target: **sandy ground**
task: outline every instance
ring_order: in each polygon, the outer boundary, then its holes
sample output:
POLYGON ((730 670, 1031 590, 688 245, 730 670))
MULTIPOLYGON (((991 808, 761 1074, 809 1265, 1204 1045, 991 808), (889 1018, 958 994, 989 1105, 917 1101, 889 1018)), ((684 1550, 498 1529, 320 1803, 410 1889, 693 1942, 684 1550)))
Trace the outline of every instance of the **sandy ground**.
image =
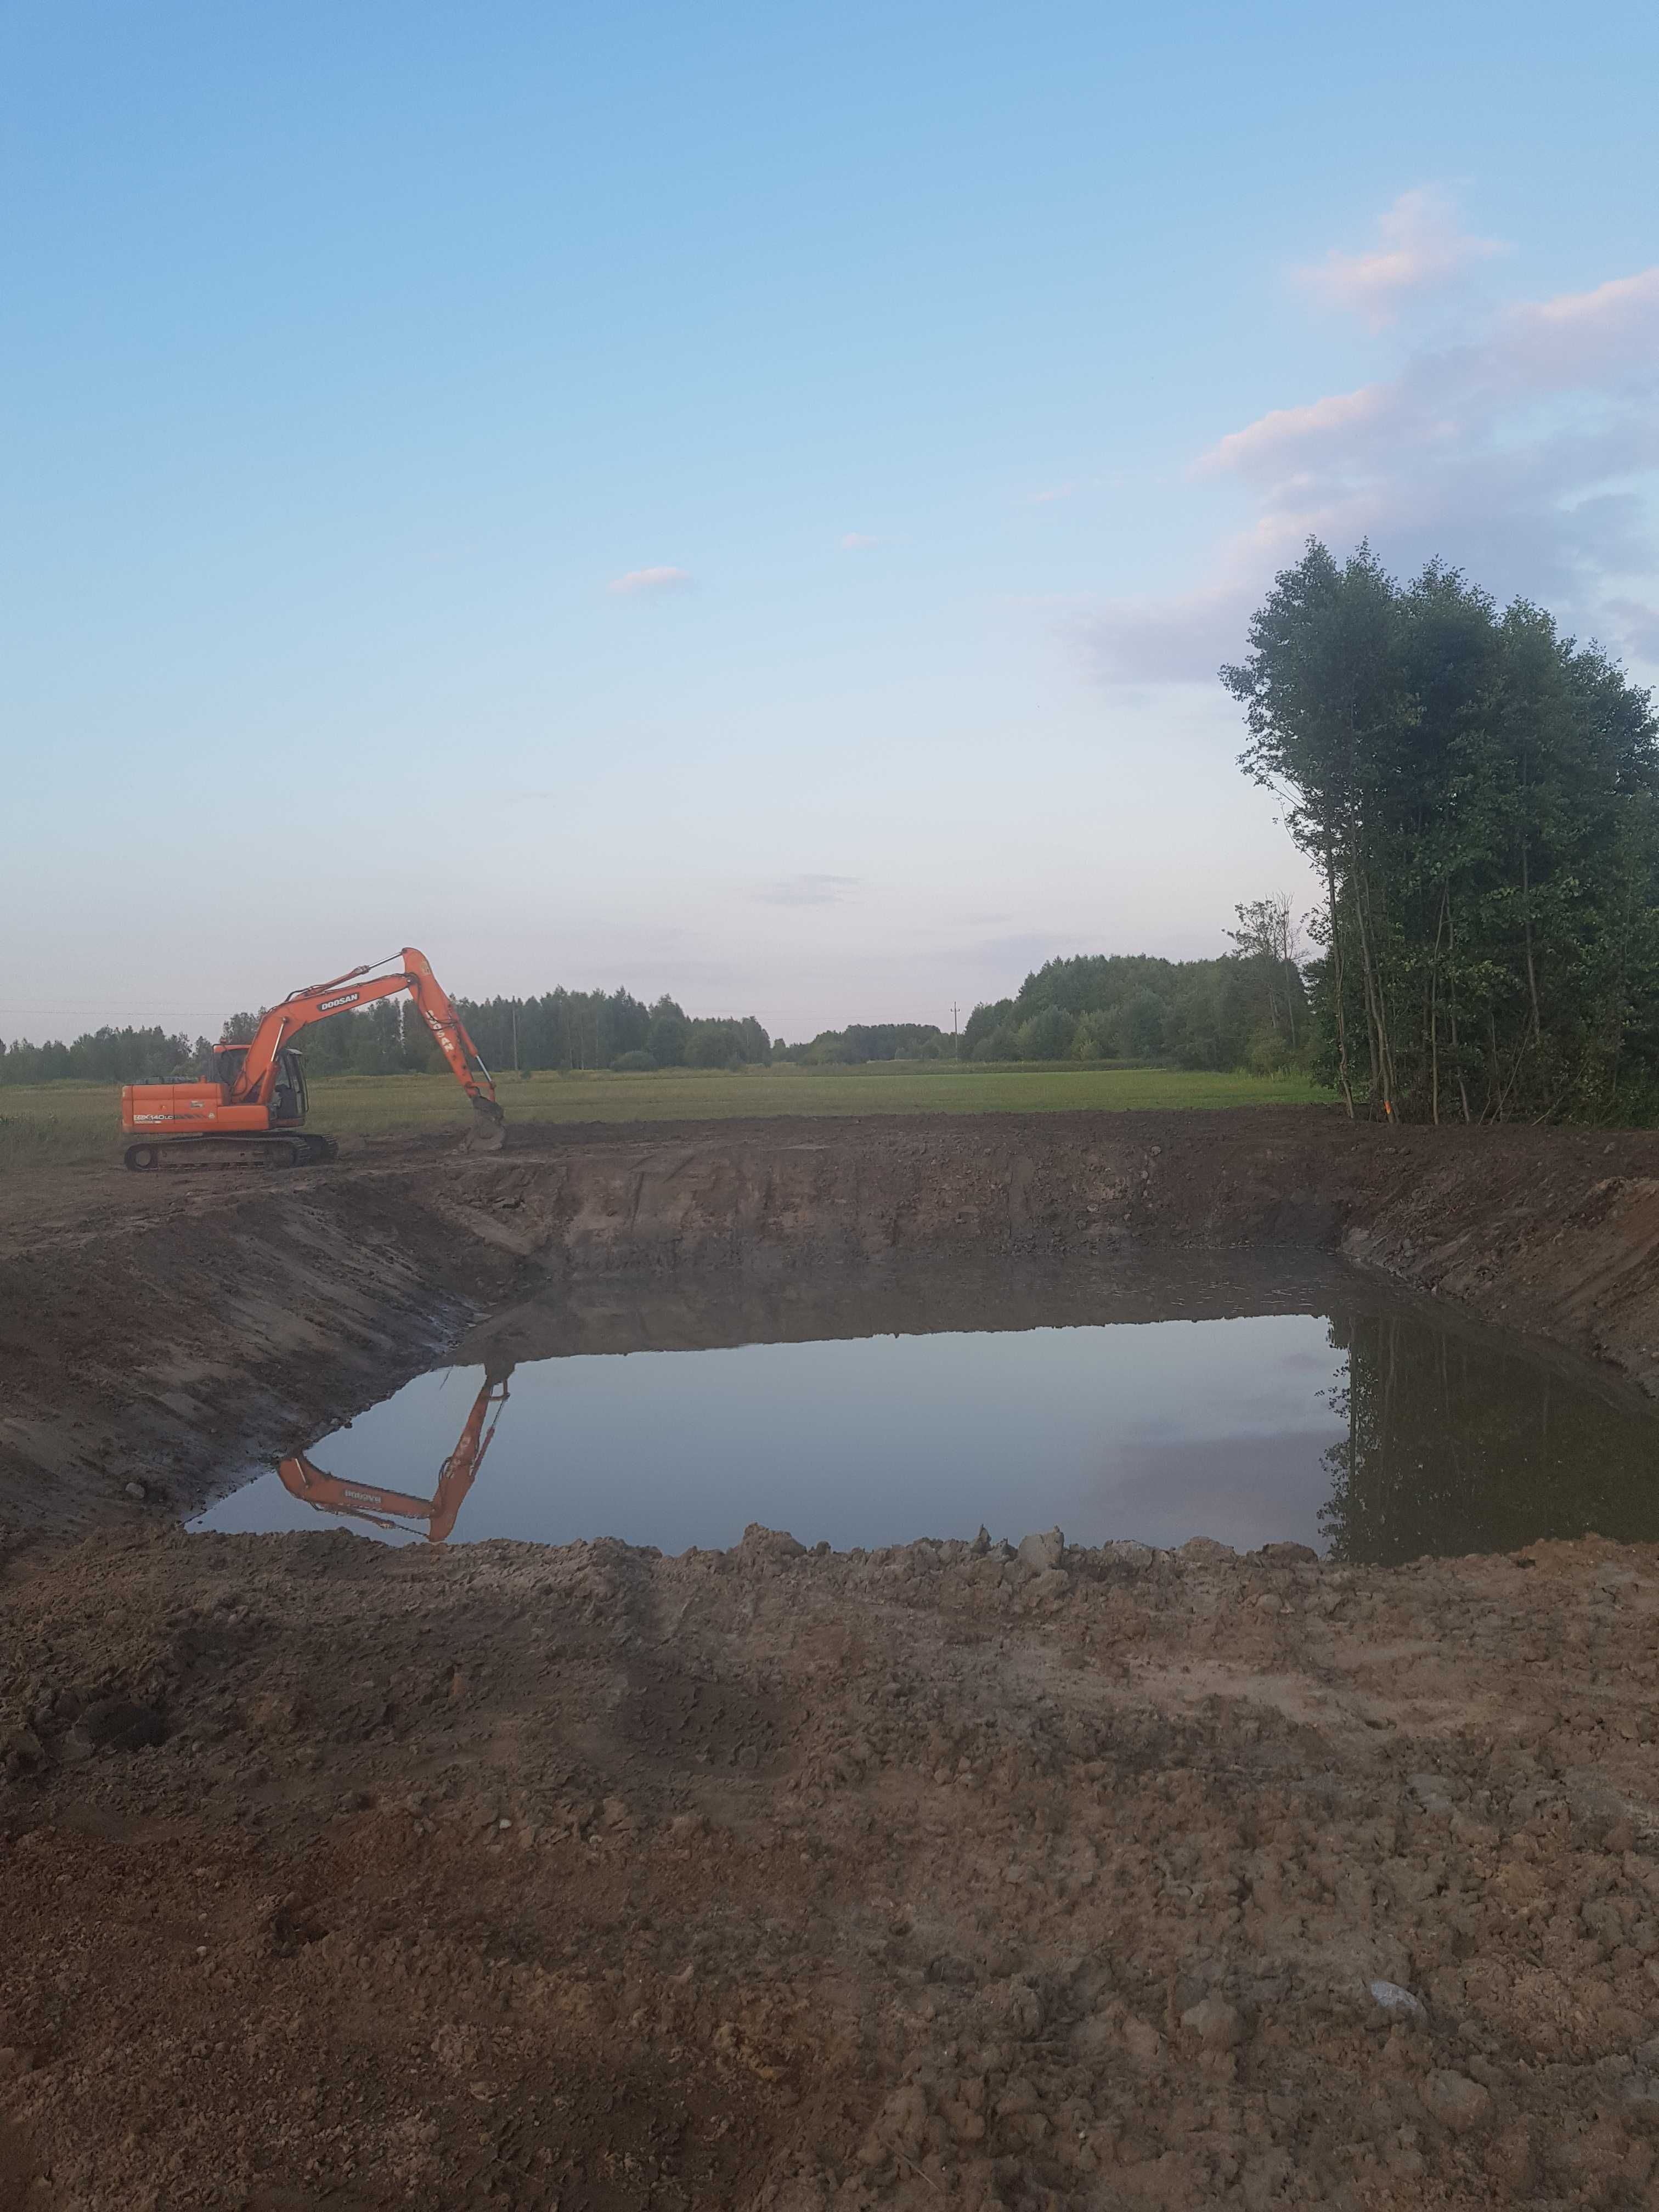
POLYGON ((641 2207, 1385 2207, 1659 2204, 1659 1823, 1653 1737, 1659 1554, 1590 1543, 1389 1571, 1325 1568, 1288 1547, 1239 1560, 1200 1540, 1178 1553, 921 1545, 868 1555, 816 1555, 758 1529, 735 1552, 667 1558, 614 1546, 388 1551, 349 1535, 187 1539, 161 1525, 52 1558, 14 1549, 0 1587, 0 2203, 35 2208, 641 2207))

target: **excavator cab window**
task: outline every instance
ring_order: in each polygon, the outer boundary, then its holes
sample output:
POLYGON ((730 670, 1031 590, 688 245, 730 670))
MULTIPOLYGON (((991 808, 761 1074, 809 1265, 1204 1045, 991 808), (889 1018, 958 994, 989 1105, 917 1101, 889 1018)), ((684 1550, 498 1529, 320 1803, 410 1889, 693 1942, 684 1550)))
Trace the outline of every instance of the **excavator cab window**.
POLYGON ((308 1100, 302 1058, 295 1049, 283 1049, 277 1055, 276 1080, 271 1099, 272 1123, 284 1125, 304 1123, 308 1100))

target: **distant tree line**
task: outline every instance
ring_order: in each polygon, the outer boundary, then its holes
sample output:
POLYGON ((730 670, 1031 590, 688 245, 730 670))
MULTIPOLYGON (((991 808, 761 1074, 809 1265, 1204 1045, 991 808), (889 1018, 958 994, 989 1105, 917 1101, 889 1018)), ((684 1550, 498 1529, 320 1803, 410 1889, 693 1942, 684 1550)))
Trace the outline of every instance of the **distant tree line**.
MULTIPOLYGON (((1239 951, 1217 961, 1173 963, 1146 957, 1097 956, 1054 961, 1027 978, 1017 997, 975 1008, 959 1038, 930 1024, 854 1024, 791 1046, 770 1038, 756 1018, 691 1018, 667 995, 648 1006, 623 989, 456 1001, 473 1039, 493 1071, 647 1070, 660 1067, 727 1068, 781 1060, 809 1066, 937 1060, 1159 1060, 1196 1067, 1285 1065, 1309 1024, 1286 901, 1264 901, 1240 911, 1239 951)), ((105 1029, 68 1043, 0 1045, 0 1085, 79 1078, 112 1082, 167 1080, 209 1072, 210 1043, 155 1030, 105 1029)), ((311 1024, 300 1041, 312 1076, 441 1072, 442 1055, 410 1002, 390 999, 311 1024)), ((248 1042, 264 1015, 244 1010, 225 1021, 221 1042, 248 1042)))
POLYGON ((961 1056, 978 1061, 1056 1060, 1162 1062, 1190 1069, 1282 1068, 1296 1063, 1306 1042, 1309 1011, 1297 957, 1297 933, 1287 899, 1269 899, 1239 908, 1234 952, 1214 959, 1174 962, 1147 955, 1083 956, 1051 961, 1027 977, 1016 997, 975 1006, 961 1036, 961 1056))
POLYGON ((160 1028, 104 1027, 67 1042, 53 1041, 37 1045, 23 1039, 0 1044, 0 1085, 21 1085, 75 1079, 111 1083, 166 1080, 176 1068, 194 1069, 210 1051, 207 1039, 168 1034, 160 1028))
POLYGON ((1439 1121, 1564 1117, 1651 1121, 1659 1112, 1659 733, 1650 702, 1598 647, 1561 636, 1549 614, 1522 600, 1505 607, 1437 562, 1402 586, 1363 547, 1342 566, 1313 540, 1298 566, 1282 573, 1249 626, 1248 657, 1221 674, 1249 720, 1245 770, 1284 799, 1290 833, 1316 870, 1324 894, 1313 927, 1321 953, 1311 967, 1314 1062, 1356 1113, 1439 1121))
MULTIPOLYGON (((726 1068, 770 1061, 773 1042, 755 1018, 692 1018, 666 995, 648 1006, 626 991, 576 993, 559 988, 538 997, 455 1002, 485 1061, 496 1072, 672 1067, 726 1068)), ((155 1029, 105 1029, 64 1043, 0 1042, 0 1085, 75 1079, 125 1083, 185 1079, 210 1072, 211 1042, 155 1029)), ((446 1063, 423 1022, 407 1000, 386 999, 362 1011, 346 1010, 309 1026, 299 1039, 311 1076, 441 1072, 446 1063)), ((243 1044, 252 1039, 264 1010, 238 1012, 224 1023, 219 1042, 243 1044)))
POLYGON ((956 1057, 956 1041, 932 1024, 853 1024, 842 1030, 820 1031, 811 1042, 775 1048, 773 1058, 804 1066, 853 1065, 900 1060, 933 1060, 956 1057))
POLYGON ((723 1068, 769 1063, 774 1043, 756 1018, 691 1018, 673 998, 664 995, 648 1006, 625 990, 582 993, 560 989, 534 998, 456 1001, 463 1019, 487 1063, 495 1069, 577 1071, 605 1068, 642 1071, 658 1067, 723 1068))
MULTIPOLYGON (((764 1028, 752 1018, 690 1018, 667 995, 647 1006, 626 990, 580 992, 558 988, 538 996, 454 1001, 484 1061, 495 1073, 602 1070, 643 1071, 658 1067, 726 1068, 769 1061, 773 1047, 764 1028)), ((345 1011, 307 1029, 301 1041, 311 1075, 441 1071, 446 1063, 411 1002, 388 999, 359 1012, 345 1011)), ((246 1012, 233 1017, 224 1028, 225 1041, 241 1042, 251 1036, 260 1016, 246 1012)))

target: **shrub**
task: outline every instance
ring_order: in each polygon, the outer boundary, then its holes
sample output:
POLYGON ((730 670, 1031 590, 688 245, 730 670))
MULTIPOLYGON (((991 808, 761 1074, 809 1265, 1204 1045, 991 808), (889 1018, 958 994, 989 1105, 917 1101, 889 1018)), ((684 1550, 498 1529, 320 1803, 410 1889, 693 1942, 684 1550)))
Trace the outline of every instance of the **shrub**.
POLYGON ((981 1039, 974 1048, 972 1057, 976 1061, 1014 1061, 1020 1058, 1019 1040, 1014 1030, 1002 1024, 981 1039))
POLYGON ((633 1050, 618 1054, 611 1063, 611 1071, 620 1073, 642 1073, 654 1070, 657 1064, 650 1051, 633 1050))

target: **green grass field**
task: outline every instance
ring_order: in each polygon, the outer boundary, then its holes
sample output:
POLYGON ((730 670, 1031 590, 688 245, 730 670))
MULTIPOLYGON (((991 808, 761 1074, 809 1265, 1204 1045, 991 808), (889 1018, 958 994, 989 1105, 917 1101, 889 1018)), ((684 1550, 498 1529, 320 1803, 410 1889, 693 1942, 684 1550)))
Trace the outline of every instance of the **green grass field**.
MULTIPOLYGON (((667 1070, 636 1074, 594 1073, 501 1079, 498 1093, 510 1122, 619 1122, 769 1116, 1188 1108, 1316 1103, 1328 1097, 1304 1079, 1184 1073, 1150 1067, 913 1062, 806 1069, 785 1065, 738 1073, 667 1070)), ((32 1165, 116 1158, 120 1150, 118 1091, 110 1085, 69 1082, 0 1090, 0 1173, 26 1173, 32 1165)), ((333 1135, 387 1138, 453 1127, 459 1136, 471 1125, 465 1099, 448 1075, 335 1078, 313 1082, 310 1128, 333 1135)))

